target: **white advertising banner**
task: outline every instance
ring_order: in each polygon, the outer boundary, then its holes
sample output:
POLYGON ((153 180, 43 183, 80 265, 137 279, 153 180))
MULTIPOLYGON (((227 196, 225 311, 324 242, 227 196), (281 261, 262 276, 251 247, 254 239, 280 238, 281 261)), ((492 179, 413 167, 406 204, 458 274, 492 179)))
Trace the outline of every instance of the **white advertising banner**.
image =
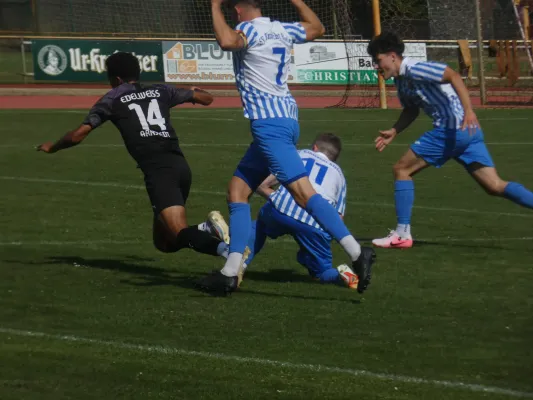
MULTIPOLYGON (((289 83, 325 84, 330 85, 344 85, 349 82, 355 84, 375 84, 377 80, 377 73, 373 67, 371 58, 366 53, 367 43, 321 42, 310 42, 303 44, 295 45, 289 68, 289 83)), ((231 83, 236 81, 233 72, 232 53, 223 51, 216 41, 199 41, 181 40, 162 42, 165 81, 181 83, 231 83)), ((422 60, 427 60, 425 43, 407 43, 405 55, 422 60)))

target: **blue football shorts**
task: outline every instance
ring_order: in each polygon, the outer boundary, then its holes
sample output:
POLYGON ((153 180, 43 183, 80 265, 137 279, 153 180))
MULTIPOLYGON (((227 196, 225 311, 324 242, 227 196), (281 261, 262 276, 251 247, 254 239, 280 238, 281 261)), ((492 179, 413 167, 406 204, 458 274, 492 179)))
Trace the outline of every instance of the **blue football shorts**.
POLYGON ((238 165, 234 175, 244 180, 248 185, 254 191, 265 178, 271 174, 275 175, 280 183, 286 185, 308 175, 303 163, 298 153, 296 145, 300 134, 298 121, 290 118, 273 118, 269 119, 251 120, 251 128, 253 141, 238 165))
POLYGON ((485 144, 482 130, 479 127, 474 134, 470 135, 468 130, 441 128, 436 128, 425 133, 409 147, 419 157, 423 159, 430 164, 438 168, 445 164, 450 159, 454 159, 466 167, 473 163, 477 163, 489 167, 494 167, 494 163, 485 144))

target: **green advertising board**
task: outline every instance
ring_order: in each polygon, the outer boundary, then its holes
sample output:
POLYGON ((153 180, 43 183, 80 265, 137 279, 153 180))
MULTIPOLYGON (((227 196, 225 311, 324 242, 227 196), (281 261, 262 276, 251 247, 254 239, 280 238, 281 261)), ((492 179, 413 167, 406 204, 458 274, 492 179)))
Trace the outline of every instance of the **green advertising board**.
MULTIPOLYGON (((297 82, 302 83, 335 85, 340 84, 344 85, 349 83, 362 85, 367 84, 374 84, 378 83, 378 72, 374 69, 369 69, 367 70, 363 69, 350 71, 346 70, 329 70, 299 69, 297 72, 297 82)), ((392 78, 386 81, 387 84, 393 84, 394 82, 392 78)))
POLYGON ((78 82, 90 82, 107 81, 105 62, 106 58, 117 51, 130 52, 138 58, 141 69, 141 80, 148 81, 163 81, 162 45, 160 41, 127 41, 103 40, 99 41, 91 40, 48 40, 40 39, 32 41, 32 46, 35 80, 44 80, 78 82))

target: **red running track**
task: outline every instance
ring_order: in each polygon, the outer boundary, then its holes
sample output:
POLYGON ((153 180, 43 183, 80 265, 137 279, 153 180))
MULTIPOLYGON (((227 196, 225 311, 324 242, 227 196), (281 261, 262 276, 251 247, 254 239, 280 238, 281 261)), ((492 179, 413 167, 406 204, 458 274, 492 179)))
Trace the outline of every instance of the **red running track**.
MULTIPOLYGON (((0 108, 5 109, 89 109, 101 96, 66 96, 56 95, 36 96, 31 95, 27 96, 0 96, 0 108)), ((334 105, 341 99, 336 97, 296 97, 299 108, 323 108, 334 105)), ((238 108, 242 107, 239 97, 217 97, 209 108, 238 108)), ((370 98, 360 98, 351 97, 346 106, 353 107, 360 105, 362 101, 368 107, 370 102, 375 108, 379 105, 376 99, 370 98)), ((389 106, 394 108, 399 107, 399 103, 397 99, 389 99, 389 106)), ((185 104, 179 107, 187 108, 200 107, 190 104, 185 104)))
MULTIPOLYGON (((88 109, 101 97, 99 96, 32 95, 24 96, 26 95, 16 96, 0 96, 0 109, 88 109)), ((491 105, 525 107, 533 105, 533 99, 529 96, 489 96, 489 101, 491 105)), ((300 108, 324 108, 333 106, 341 99, 338 97, 298 97, 297 95, 296 100, 300 108)), ((368 97, 350 97, 345 105, 348 107, 368 107, 379 108, 379 99, 368 97)), ((241 108, 241 102, 238 97, 216 97, 210 108, 241 108)), ((388 97, 388 108, 401 108, 400 103, 396 97, 388 97)), ((476 97, 471 99, 474 106, 480 107, 480 99, 476 97)), ((185 108, 202 107, 190 104, 185 104, 179 107, 185 108)))

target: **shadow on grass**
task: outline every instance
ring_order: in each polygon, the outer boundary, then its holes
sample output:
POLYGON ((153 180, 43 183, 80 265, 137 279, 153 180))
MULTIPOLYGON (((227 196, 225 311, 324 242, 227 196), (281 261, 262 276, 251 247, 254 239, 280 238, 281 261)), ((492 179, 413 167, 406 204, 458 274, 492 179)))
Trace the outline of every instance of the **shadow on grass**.
MULTIPOLYGON (((193 290, 217 297, 224 296, 218 293, 205 292, 196 287, 196 282, 209 271, 182 273, 152 266, 140 265, 129 260, 115 259, 88 258, 76 256, 54 256, 40 262, 34 262, 6 261, 12 263, 19 263, 37 265, 50 265, 65 264, 81 267, 115 271, 134 276, 126 279, 121 279, 121 283, 139 287, 173 286, 189 290, 193 290)), ((288 292, 269 292, 253 290, 251 282, 256 281, 279 283, 307 283, 314 285, 319 291, 321 284, 315 281, 309 276, 290 269, 273 269, 269 271, 248 271, 245 276, 245 288, 238 290, 234 295, 253 295, 257 296, 290 298, 308 300, 335 301, 348 302, 352 304, 359 304, 358 298, 352 299, 330 298, 325 297, 301 295, 288 292)), ((137 261, 147 262, 155 260, 143 258, 127 257, 137 261)), ((349 290, 344 287, 339 287, 339 290, 349 290)), ((354 296, 358 295, 354 292, 354 296)))

